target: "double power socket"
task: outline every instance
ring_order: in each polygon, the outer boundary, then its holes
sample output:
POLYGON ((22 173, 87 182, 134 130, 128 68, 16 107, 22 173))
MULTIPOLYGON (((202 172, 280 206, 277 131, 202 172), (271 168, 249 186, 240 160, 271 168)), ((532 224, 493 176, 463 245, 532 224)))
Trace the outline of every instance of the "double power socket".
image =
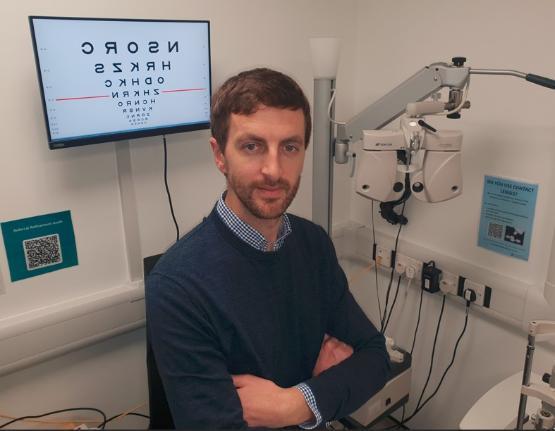
POLYGON ((399 275, 404 275, 409 279, 421 280, 422 272, 423 263, 420 261, 411 257, 398 253, 393 258, 393 253, 392 250, 385 248, 377 244, 376 251, 376 263, 379 267, 386 268, 392 268, 393 259, 395 260, 395 272, 399 275))
MULTIPOLYGON (((474 303, 489 308, 491 301, 491 296, 492 290, 487 286, 473 281, 441 268, 442 272, 439 283, 440 289, 444 294, 448 294, 465 298, 469 291, 473 291, 475 295, 474 303)), ((408 279, 414 279, 413 285, 420 286, 422 278, 422 274, 423 262, 412 257, 399 253, 394 254, 391 249, 377 245, 375 254, 377 266, 386 269, 392 269, 393 259, 395 262, 394 269, 396 274, 404 276, 408 279)))

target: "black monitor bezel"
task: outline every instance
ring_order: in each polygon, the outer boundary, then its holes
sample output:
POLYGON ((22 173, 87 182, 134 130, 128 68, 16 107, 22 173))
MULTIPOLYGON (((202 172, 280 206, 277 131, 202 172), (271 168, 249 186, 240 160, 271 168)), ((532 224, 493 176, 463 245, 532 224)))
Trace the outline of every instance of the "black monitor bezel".
POLYGON ((211 100, 212 92, 211 53, 210 20, 183 20, 124 18, 69 17, 32 15, 28 17, 31 31, 35 62, 39 84, 42 105, 49 148, 52 150, 57 149, 101 143, 125 140, 192 131, 210 129, 210 121, 191 124, 167 127, 163 127, 133 131, 110 133, 90 137, 72 138, 52 141, 50 126, 48 119, 42 76, 37 48, 33 19, 99 21, 144 22, 157 22, 202 23, 207 24, 208 34, 208 74, 209 96, 211 100))

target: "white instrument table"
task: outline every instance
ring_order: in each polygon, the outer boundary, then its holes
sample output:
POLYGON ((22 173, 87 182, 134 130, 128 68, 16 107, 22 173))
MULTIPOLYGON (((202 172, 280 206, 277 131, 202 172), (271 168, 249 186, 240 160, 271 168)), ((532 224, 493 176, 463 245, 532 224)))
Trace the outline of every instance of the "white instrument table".
MULTIPOLYGON (((520 390, 522 383, 522 372, 518 372, 502 381, 493 387, 480 398, 476 402, 464 417, 460 423, 459 428, 464 430, 477 429, 516 429, 516 419, 520 395, 520 390)), ((526 412, 534 412, 542 405, 540 400, 532 397, 528 397, 526 412)), ((537 383, 541 381, 541 376, 535 373, 531 373, 530 383, 537 383)))

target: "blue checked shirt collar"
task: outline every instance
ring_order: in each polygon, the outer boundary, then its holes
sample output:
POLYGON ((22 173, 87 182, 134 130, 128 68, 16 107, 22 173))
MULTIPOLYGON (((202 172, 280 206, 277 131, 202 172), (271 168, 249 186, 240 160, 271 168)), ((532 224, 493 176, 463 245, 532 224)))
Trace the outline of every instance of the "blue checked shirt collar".
MULTIPOLYGON (((216 206, 217 213, 225 225, 237 236, 242 240, 254 248, 260 251, 267 251, 268 243, 262 234, 251 226, 240 219, 226 204, 225 200, 225 191, 220 197, 216 206)), ((288 214, 282 215, 282 223, 279 230, 276 242, 274 244, 273 251, 279 250, 282 246, 286 238, 292 231, 288 214)))

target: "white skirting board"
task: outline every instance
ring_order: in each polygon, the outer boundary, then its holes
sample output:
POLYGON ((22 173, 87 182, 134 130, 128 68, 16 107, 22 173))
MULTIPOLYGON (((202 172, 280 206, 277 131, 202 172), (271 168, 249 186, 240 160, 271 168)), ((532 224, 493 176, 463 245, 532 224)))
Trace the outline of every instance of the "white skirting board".
POLYGON ((43 308, 0 319, 0 376, 65 353, 137 328, 145 325, 144 282, 139 281, 108 289, 43 308))

